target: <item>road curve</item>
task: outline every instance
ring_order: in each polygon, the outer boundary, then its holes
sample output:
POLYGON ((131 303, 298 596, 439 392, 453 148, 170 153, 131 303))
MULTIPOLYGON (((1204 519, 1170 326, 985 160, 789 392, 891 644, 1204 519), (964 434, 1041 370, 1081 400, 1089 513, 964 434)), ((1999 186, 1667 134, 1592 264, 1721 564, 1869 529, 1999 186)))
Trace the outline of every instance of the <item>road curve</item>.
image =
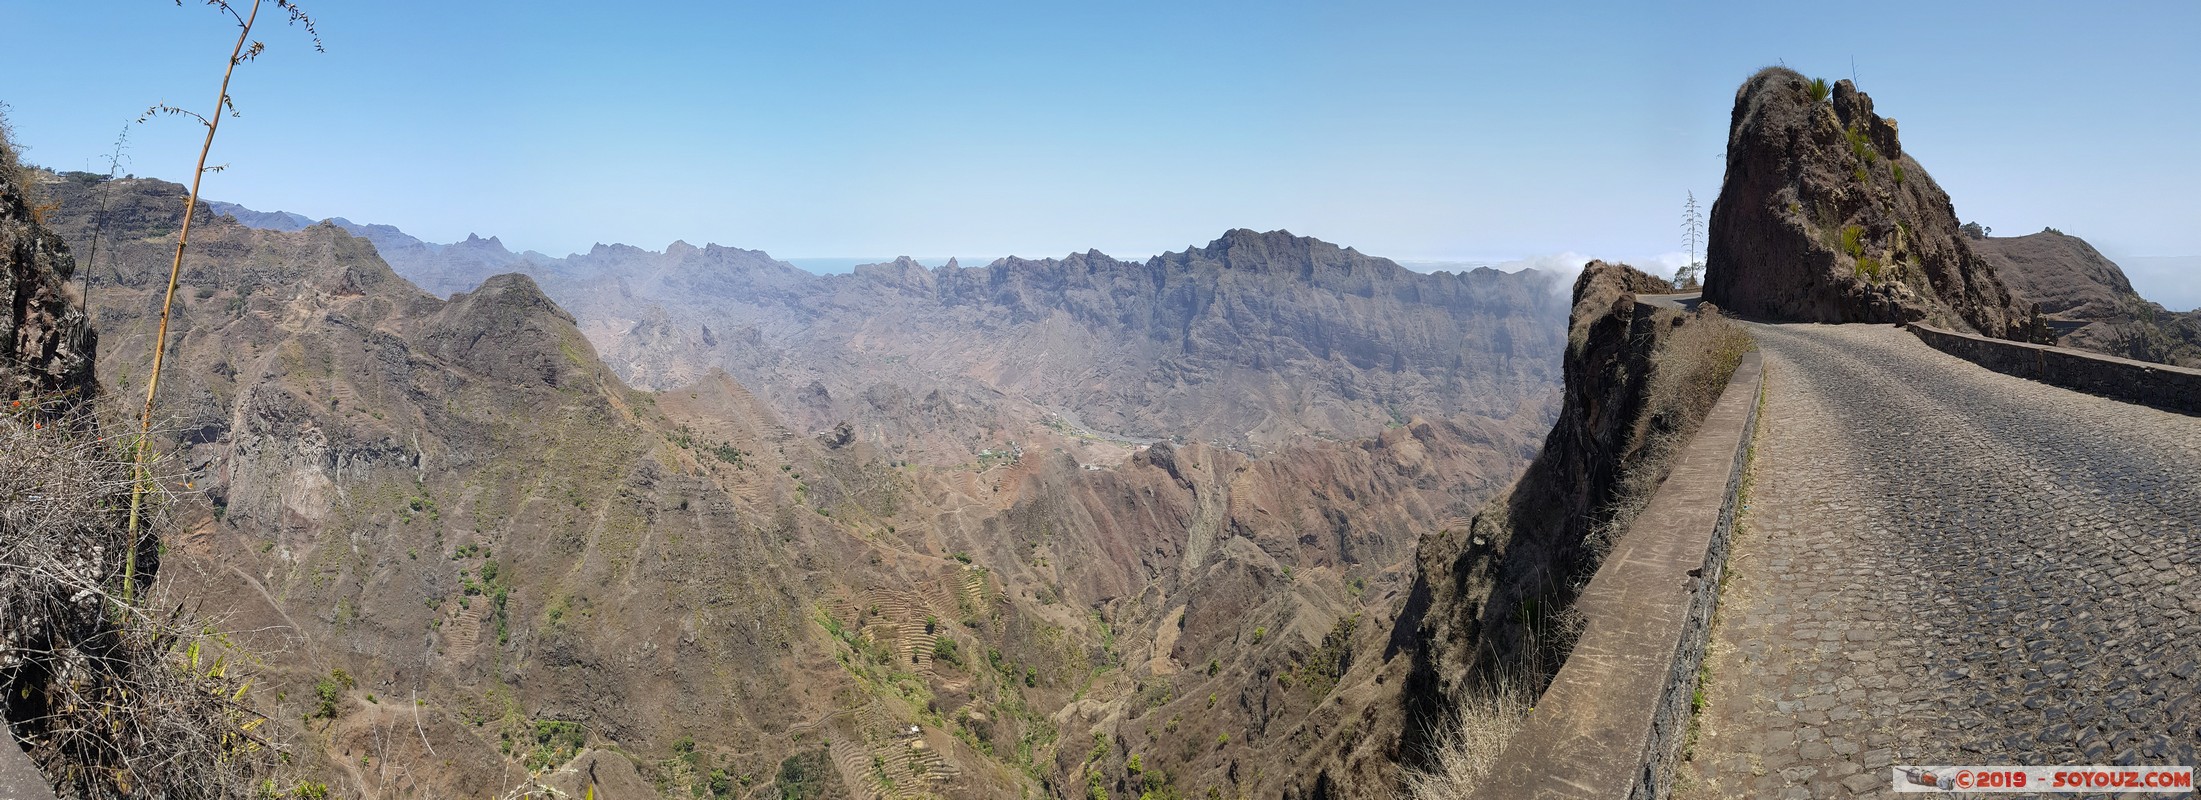
POLYGON ((1937 351, 1891 325, 1750 325, 1766 358, 1768 387, 1746 527, 1736 538, 1709 660, 1708 698, 1693 755, 1676 778, 1680 797, 1877 797, 1889 791, 1889 764, 2197 764, 2201 743, 2201 419, 2120 403, 1989 371, 1937 351))

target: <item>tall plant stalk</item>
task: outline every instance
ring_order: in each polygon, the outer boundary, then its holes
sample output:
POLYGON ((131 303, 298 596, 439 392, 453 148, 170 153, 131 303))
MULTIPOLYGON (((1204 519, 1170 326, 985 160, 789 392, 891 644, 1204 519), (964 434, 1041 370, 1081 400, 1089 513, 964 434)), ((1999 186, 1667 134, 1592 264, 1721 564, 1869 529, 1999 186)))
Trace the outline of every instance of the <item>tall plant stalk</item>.
MULTIPOLYGON (((169 275, 157 333, 144 405, 140 417, 140 429, 134 443, 132 496, 128 524, 128 547, 121 590, 126 605, 134 596, 143 502, 151 478, 147 463, 154 406, 161 378, 174 299, 204 176, 209 170, 206 162, 224 112, 236 114, 228 88, 237 66, 260 55, 265 45, 248 41, 263 0, 253 0, 248 13, 240 16, 227 0, 208 1, 237 20, 240 30, 223 75, 213 115, 201 115, 164 105, 153 107, 140 121, 157 114, 195 116, 207 130, 198 158, 169 275)), ((320 50, 320 42, 311 19, 291 0, 275 0, 277 6, 288 12, 291 23, 302 23, 320 50)))
POLYGON ((115 149, 109 160, 110 170, 101 186, 99 207, 94 223, 94 232, 86 259, 80 270, 82 274, 80 296, 88 318, 92 315, 89 284, 99 245, 104 233, 104 228, 113 190, 112 183, 117 177, 126 147, 129 127, 125 126, 119 134, 115 144, 115 149))

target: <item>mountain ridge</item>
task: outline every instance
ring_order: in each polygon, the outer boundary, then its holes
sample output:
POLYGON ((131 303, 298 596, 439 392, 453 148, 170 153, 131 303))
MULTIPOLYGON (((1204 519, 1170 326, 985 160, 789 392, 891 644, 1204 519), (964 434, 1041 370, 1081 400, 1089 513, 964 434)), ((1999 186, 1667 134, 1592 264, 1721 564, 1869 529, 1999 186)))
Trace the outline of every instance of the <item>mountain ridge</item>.
MULTIPOLYGON (((1555 384, 1564 300, 1551 275, 1488 269, 1425 273, 1311 237, 1237 227, 1206 244, 1138 260, 1121 260, 1096 250, 1037 259, 1009 255, 984 265, 926 265, 906 256, 839 274, 815 275, 757 250, 676 240, 662 250, 605 242, 563 258, 508 251, 495 237, 434 246, 390 228, 357 226, 400 273, 435 293, 464 288, 501 271, 528 272, 577 317, 591 340, 634 386, 665 389, 698 380, 711 369, 726 369, 800 424, 818 429, 864 416, 869 385, 850 378, 872 374, 904 386, 976 383, 991 403, 1018 406, 1012 429, 1068 413, 1121 436, 1145 439, 1179 436, 1257 451, 1306 435, 1367 435, 1414 415, 1507 417, 1525 404, 1550 402, 1509 387, 1555 384), (1261 398, 1261 412, 1212 413, 1224 393, 1261 398), (1470 363, 1448 342, 1477 339, 1494 343, 1470 363), (1296 369, 1291 384, 1250 383, 1249 374, 1296 369), (1495 382, 1459 379, 1463 375, 1504 375, 1495 382)), ((950 457, 933 444, 912 442, 912 457, 950 457)))
POLYGON ((2056 335, 2056 343, 2133 359, 2185 366, 2201 366, 2201 311, 2176 312, 2143 298, 2132 286, 2123 269, 2084 240, 2050 228, 2036 233, 2010 237, 1976 236, 1971 243, 1976 253, 2001 277, 2021 304, 2036 305, 2054 327, 2066 329, 2056 335))

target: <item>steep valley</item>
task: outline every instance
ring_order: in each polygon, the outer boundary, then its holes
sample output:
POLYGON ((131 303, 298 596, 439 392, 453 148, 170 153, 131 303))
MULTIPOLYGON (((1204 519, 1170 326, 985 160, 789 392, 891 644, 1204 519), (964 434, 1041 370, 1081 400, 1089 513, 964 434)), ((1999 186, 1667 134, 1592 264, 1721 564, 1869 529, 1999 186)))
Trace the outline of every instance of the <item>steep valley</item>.
MULTIPOLYGON (((699 796, 1003 797, 1088 795, 1323 796, 1338 792, 1317 753, 1385 747, 1407 723, 1388 667, 1421 536, 1462 524, 1527 463, 1553 411, 1566 300, 1536 274, 1423 275, 1312 239, 1236 230, 1211 245, 1132 264, 1096 254, 928 270, 906 261, 820 278, 747 250, 677 245, 663 254, 612 247, 487 278, 444 300, 399 277, 371 243, 329 223, 260 230, 203 209, 185 267, 161 408, 187 477, 161 574, 222 614, 270 680, 255 692, 312 767, 347 794, 438 797, 498 795, 532 781, 571 790, 579 779, 699 796)), ((185 198, 175 183, 48 177, 55 230, 79 250, 101 234, 86 293, 102 342, 98 373, 111 398, 141 393, 161 286, 185 198)), ((1353 777, 1356 793, 1383 796, 1399 776, 1383 765, 1353 777)))

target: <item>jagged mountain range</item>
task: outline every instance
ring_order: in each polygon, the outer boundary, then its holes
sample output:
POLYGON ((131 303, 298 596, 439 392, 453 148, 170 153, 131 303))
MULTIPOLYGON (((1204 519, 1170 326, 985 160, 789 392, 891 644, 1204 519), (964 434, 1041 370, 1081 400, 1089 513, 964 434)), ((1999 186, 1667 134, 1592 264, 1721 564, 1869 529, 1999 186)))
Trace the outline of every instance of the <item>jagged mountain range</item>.
MULTIPOLYGON (((660 792, 685 793, 724 774, 833 797, 1084 795, 1094 783, 1126 795, 1164 784, 1186 795, 1304 795, 1337 782, 1314 757, 1402 729, 1402 707, 1382 671, 1420 536, 1461 522, 1526 463, 1552 410, 1537 348, 1559 349, 1564 329, 1538 330, 1549 286, 1539 275, 1420 276, 1350 250, 1288 235, 1233 232, 1212 246, 1135 264, 1098 255, 927 270, 905 261, 825 279, 732 247, 680 248, 644 255, 608 247, 441 299, 394 273, 371 243, 334 224, 266 231, 205 209, 187 257, 161 405, 184 478, 163 579, 189 588, 264 654, 265 702, 314 770, 356 793, 467 796, 502 793, 568 763, 660 792), (718 344, 668 355, 632 342, 609 317, 562 308, 550 286, 719 297, 755 308, 704 322, 705 303, 652 309, 662 328, 718 344), (1129 397, 1132 374, 1155 408, 1100 417, 1108 399, 1129 397), (630 388, 612 368, 625 346, 629 373, 665 375, 660 392, 630 388), (1238 437, 1225 447, 1171 434, 1174 426, 1238 437), (1054 375, 1081 359, 1115 360, 1109 371, 1054 375), (1239 395, 1256 381, 1317 385, 1239 395), (353 681, 315 704, 338 671, 353 681), (1455 388, 1488 396, 1410 397, 1455 388)), ((184 190, 161 181, 50 177, 62 239, 103 239, 86 294, 104 343, 98 374, 112 396, 140 391, 184 190)), ((1380 759, 1352 779, 1380 796, 1398 775, 1380 759)))
MULTIPOLYGON (((905 258, 836 275, 814 275, 758 251, 675 242, 661 251, 609 244, 561 258, 509 250, 493 236, 448 244, 425 243, 393 227, 330 221, 372 241, 396 271, 432 292, 461 291, 499 272, 527 272, 576 317, 610 364, 633 386, 665 390, 724 369, 802 425, 820 428, 850 420, 864 437, 924 458, 951 458, 1001 430, 1039 425, 1070 426, 1125 440, 1206 441, 1254 452, 1306 436, 1368 436, 1415 416, 1499 419, 1549 406, 1565 309, 1564 291, 1552 276, 1531 271, 1412 272, 1390 261, 1285 232, 1231 231, 1208 245, 1131 262, 1093 252, 1039 260, 1005 258, 983 267, 925 267, 905 258), (895 411, 918 401, 944 407, 987 408, 1007 419, 930 420, 923 430, 894 430, 895 411)), ((301 216, 216 206, 252 225, 284 230, 304 223, 301 216)))

